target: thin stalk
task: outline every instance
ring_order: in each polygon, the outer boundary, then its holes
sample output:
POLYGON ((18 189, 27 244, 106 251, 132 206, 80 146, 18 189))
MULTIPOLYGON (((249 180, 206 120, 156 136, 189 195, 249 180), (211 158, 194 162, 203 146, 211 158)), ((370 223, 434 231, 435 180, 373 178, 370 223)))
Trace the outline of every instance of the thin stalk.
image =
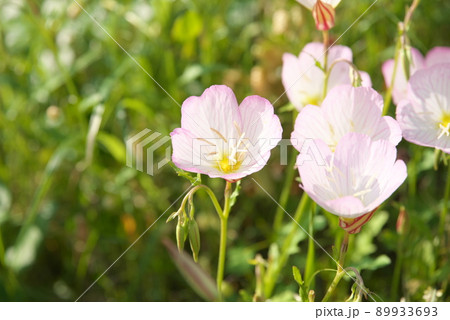
POLYGON ((336 274, 325 295, 322 301, 323 302, 327 302, 334 292, 343 276, 345 275, 344 265, 345 261, 345 257, 348 247, 349 237, 349 233, 345 231, 345 234, 341 247, 339 259, 337 267, 336 274))
POLYGON ((305 281, 309 281, 313 274, 315 269, 315 252, 313 235, 314 231, 314 217, 316 209, 316 205, 317 204, 313 203, 310 213, 308 228, 309 237, 308 242, 308 249, 306 262, 305 273, 304 278, 305 276, 305 281))
POLYGON ((391 292, 391 300, 393 301, 397 301, 398 297, 398 291, 400 283, 401 273, 403 261, 403 253, 404 249, 403 248, 404 238, 405 236, 403 232, 398 239, 396 256, 396 260, 394 268, 394 272, 392 281, 391 292))
POLYGON ((296 158, 296 153, 292 152, 289 160, 288 167, 285 174, 286 179, 285 179, 279 201, 280 206, 278 206, 275 214, 274 223, 274 233, 277 234, 281 228, 283 220, 285 213, 283 208, 285 208, 288 200, 295 171, 294 169, 296 158))
POLYGON ((289 249, 292 245, 292 241, 294 240, 295 233, 299 231, 299 224, 304 213, 307 209, 310 199, 306 193, 303 193, 302 197, 299 203, 292 221, 291 225, 291 229, 289 233, 283 243, 283 245, 280 251, 280 256, 275 268, 270 268, 274 265, 272 263, 267 271, 267 278, 264 285, 265 295, 266 299, 270 297, 273 291, 276 282, 282 269, 287 262, 289 255, 289 249))
MULTIPOLYGON (((405 16, 404 21, 398 24, 398 33, 395 51, 394 62, 394 68, 392 76, 390 85, 386 93, 384 106, 383 109, 383 115, 386 115, 388 113, 392 96, 392 93, 397 70, 399 61, 400 54, 401 50, 405 47, 407 40, 406 35, 406 31, 408 30, 411 19, 413 14, 420 2, 420 0, 414 0, 410 7, 407 10, 405 16)), ((405 70, 405 75, 406 73, 407 79, 405 80, 409 80, 409 70, 405 70)), ((406 57, 403 58, 406 59, 406 57)))
POLYGON ((226 183, 224 194, 224 206, 222 215, 220 215, 220 225, 221 223, 220 232, 220 240, 219 257, 217 273, 217 287, 219 296, 219 301, 223 301, 222 286, 224 274, 225 262, 226 255, 227 235, 227 229, 228 219, 230 208, 231 184, 228 180, 226 183))
POLYGON ((445 191, 444 190, 443 206, 440 215, 439 229, 439 233, 441 240, 444 236, 445 230, 446 217, 448 209, 448 203, 450 191, 450 163, 447 167, 447 173, 445 191))
POLYGON ((394 67, 389 87, 387 89, 385 97, 384 102, 383 112, 382 115, 386 115, 388 113, 392 97, 392 94, 398 66, 402 44, 401 40, 402 36, 401 31, 399 31, 395 49, 394 62, 394 67))

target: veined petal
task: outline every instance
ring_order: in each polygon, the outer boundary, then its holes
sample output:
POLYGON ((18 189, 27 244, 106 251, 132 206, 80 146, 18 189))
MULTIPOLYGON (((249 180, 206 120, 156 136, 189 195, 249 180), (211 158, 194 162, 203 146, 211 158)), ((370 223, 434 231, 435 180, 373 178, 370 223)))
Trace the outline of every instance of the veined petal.
POLYGON ((238 138, 234 123, 236 122, 241 126, 241 121, 236 98, 233 92, 229 87, 222 85, 214 85, 205 90, 203 94, 199 97, 191 97, 185 100, 182 106, 182 113, 181 126, 195 136, 199 138, 207 139, 238 138))
POLYGON ((282 128, 279 118, 274 113, 274 109, 272 105, 268 100, 258 96, 249 96, 243 100, 239 107, 239 109, 242 119, 242 130, 243 134, 248 141, 246 141, 246 146, 248 149, 247 157, 251 158, 248 164, 243 164, 242 168, 245 166, 248 167, 254 165, 262 168, 266 163, 270 155, 270 150, 274 148, 282 138, 282 128))
POLYGON ((335 61, 340 60, 346 60, 352 63, 352 52, 350 48, 343 46, 335 45, 329 49, 328 54, 328 70, 334 64, 329 76, 327 88, 328 92, 335 87, 339 85, 347 84, 351 84, 350 73, 350 66, 345 62, 339 62, 335 63, 335 61))
POLYGON ((299 110, 303 107, 301 90, 302 92, 302 83, 301 78, 302 72, 300 67, 298 58, 288 52, 283 55, 282 78, 282 82, 285 89, 288 97, 291 103, 299 110))
POLYGON ((306 139, 319 139, 326 143, 328 146, 332 146, 337 143, 332 132, 330 131, 331 127, 325 117, 322 108, 317 106, 309 105, 304 108, 296 119, 294 127, 294 130, 291 135, 291 144, 300 152, 306 139))
POLYGON ((401 102, 397 109, 397 119, 403 131, 404 138, 409 141, 420 145, 434 147, 442 150, 447 153, 450 153, 450 135, 448 131, 450 124, 450 63, 445 64, 440 64, 424 69, 417 71, 411 78, 409 84, 408 99, 401 102))

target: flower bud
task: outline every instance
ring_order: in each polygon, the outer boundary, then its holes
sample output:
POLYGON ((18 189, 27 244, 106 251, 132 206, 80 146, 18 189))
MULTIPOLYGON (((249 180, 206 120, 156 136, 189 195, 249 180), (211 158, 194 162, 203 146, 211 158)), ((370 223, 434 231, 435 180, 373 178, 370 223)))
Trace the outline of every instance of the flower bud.
POLYGON ((362 226, 370 220, 375 212, 378 208, 377 208, 372 211, 359 217, 355 218, 343 218, 341 217, 339 221, 339 226, 343 229, 350 234, 354 234, 360 232, 362 226))
POLYGON ((187 222, 183 222, 183 223, 179 220, 176 227, 176 235, 177 245, 179 252, 183 251, 184 248, 184 244, 187 238, 188 232, 188 224, 187 222))
POLYGON ((195 220, 189 220, 188 224, 189 226, 189 240, 194 260, 196 263, 198 260, 198 256, 200 248, 200 235, 198 226, 195 220))
POLYGON ((325 31, 331 29, 334 25, 335 10, 334 9, 330 4, 325 3, 320 0, 317 0, 317 1, 313 7, 312 12, 316 24, 316 28, 321 31, 325 31))

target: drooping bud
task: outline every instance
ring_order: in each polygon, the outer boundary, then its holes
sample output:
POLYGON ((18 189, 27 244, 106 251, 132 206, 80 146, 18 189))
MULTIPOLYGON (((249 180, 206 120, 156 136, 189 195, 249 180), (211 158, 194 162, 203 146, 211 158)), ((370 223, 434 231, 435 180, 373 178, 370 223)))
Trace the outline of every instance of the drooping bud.
POLYGON ((321 31, 326 31, 330 29, 334 26, 335 22, 335 9, 329 4, 325 3, 320 0, 317 0, 317 1, 313 7, 312 12, 316 24, 316 28, 321 31))
POLYGON ((198 256, 200 248, 200 235, 198 226, 195 220, 189 220, 189 240, 193 256, 194 261, 197 262, 198 260, 198 256))
POLYGON ((366 214, 356 218, 343 218, 341 217, 339 221, 339 226, 343 229, 350 234, 354 234, 360 232, 362 226, 370 220, 375 212, 378 208, 377 208, 372 211, 366 214))
POLYGON ((180 219, 176 227, 176 235, 177 245, 179 252, 183 251, 184 247, 184 244, 187 238, 188 232, 188 222, 181 222, 180 219))

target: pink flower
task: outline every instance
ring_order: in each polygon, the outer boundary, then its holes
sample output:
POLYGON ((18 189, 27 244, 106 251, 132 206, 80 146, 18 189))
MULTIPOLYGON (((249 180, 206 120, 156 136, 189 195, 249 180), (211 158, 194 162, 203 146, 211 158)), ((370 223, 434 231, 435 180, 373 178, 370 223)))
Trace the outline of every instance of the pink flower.
POLYGON ((383 202, 403 183, 407 175, 406 165, 402 160, 396 160, 397 154, 396 147, 387 140, 380 140, 374 141, 367 135, 360 133, 349 133, 340 140, 334 153, 322 140, 315 141, 326 164, 321 166, 314 161, 307 161, 299 167, 299 171, 305 192, 324 209, 343 218, 357 218, 373 211, 383 202))
MULTIPOLYGON (((309 43, 304 48, 298 57, 288 53, 283 54, 282 81, 288 97, 292 104, 300 111, 307 104, 319 105, 322 100, 324 91, 325 75, 324 71, 315 64, 317 60, 322 66, 324 62, 324 47, 322 43, 309 43)), ((350 66, 345 62, 335 62, 338 60, 343 60, 352 61, 352 52, 350 48, 343 46, 336 45, 331 47, 327 53, 328 55, 327 69, 330 70, 330 67, 334 64, 329 77, 327 87, 327 93, 336 86, 342 84, 351 84, 350 71, 350 66)), ((362 72, 363 86, 371 87, 371 83, 370 78, 367 73, 362 72)))
POLYGON ((402 129, 404 138, 409 141, 419 145, 437 148, 449 154, 450 152, 450 63, 434 65, 429 68, 416 71, 410 79, 407 95, 407 99, 401 101, 398 105, 396 112, 396 117, 402 129))
MULTIPOLYGON (((450 62, 450 47, 436 47, 430 50, 425 59, 417 49, 411 47, 410 77, 418 70, 430 67, 437 64, 450 62)), ((396 73, 393 90, 393 100, 396 105, 403 99, 407 98, 408 84, 406 75, 402 61, 403 59, 403 51, 401 51, 396 73)), ((390 88, 392 76, 394 69, 394 59, 390 59, 385 62, 382 67, 382 71, 386 86, 390 88)))
POLYGON ((374 140, 387 139, 394 145, 398 145, 402 137, 401 131, 397 121, 388 116, 382 117, 383 99, 376 91, 370 88, 362 87, 355 88, 350 85, 341 85, 332 89, 324 100, 321 107, 310 105, 305 106, 297 117, 295 124, 294 130, 291 135, 291 142, 300 152, 305 139, 321 139, 333 151, 342 137, 348 133, 353 132, 365 133, 374 140))
MULTIPOLYGON (((307 9, 312 10, 317 1, 318 0, 297 0, 297 2, 298 2, 307 8, 307 9)), ((340 0, 322 0, 320 1, 324 3, 330 5, 334 8, 342 1, 340 0)))
POLYGON ((191 97, 185 100, 182 106, 181 128, 177 128, 171 133, 173 149, 172 160, 176 166, 184 170, 192 172, 206 174, 212 177, 219 177, 229 180, 237 180, 262 169, 270 158, 270 151, 281 139, 282 129, 279 119, 274 113, 274 109, 270 102, 258 96, 250 96, 244 99, 239 107, 235 96, 231 89, 223 85, 215 85, 205 90, 200 97, 191 97))

